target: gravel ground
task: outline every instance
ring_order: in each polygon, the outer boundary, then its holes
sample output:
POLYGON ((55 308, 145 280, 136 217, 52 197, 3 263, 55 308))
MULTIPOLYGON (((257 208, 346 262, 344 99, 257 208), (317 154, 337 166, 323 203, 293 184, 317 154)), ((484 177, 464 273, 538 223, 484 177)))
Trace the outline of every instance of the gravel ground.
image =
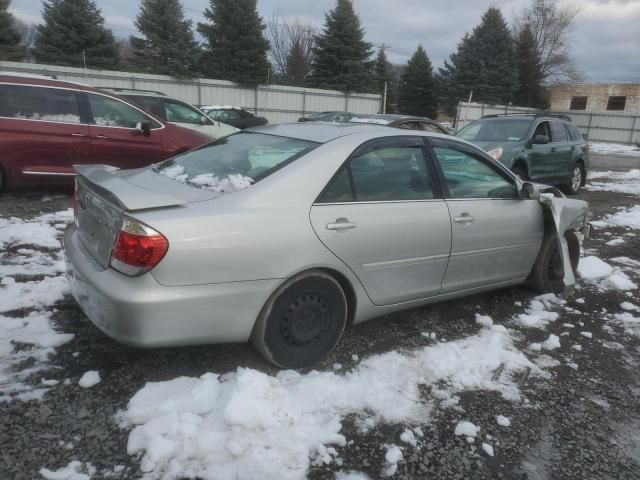
MULTIPOLYGON (((583 312, 580 316, 562 313, 559 320, 549 325, 546 331, 523 330, 517 345, 524 351, 530 342, 544 340, 551 332, 562 337, 562 347, 548 354, 561 362, 547 379, 524 380, 520 389, 529 402, 508 402, 494 392, 479 391, 462 393, 458 406, 445 408, 434 403, 432 415, 420 426, 425 433, 415 448, 399 441, 404 425, 380 425, 365 434, 358 430, 354 417, 343 421, 343 431, 350 443, 338 450, 343 463, 311 468, 309 479, 333 479, 337 470, 355 470, 379 479, 384 467, 385 444, 394 443, 404 446, 403 458, 393 479, 469 479, 640 479, 640 339, 604 327, 602 309, 619 313, 621 301, 639 302, 637 290, 632 299, 617 291, 602 292, 581 283, 573 296, 566 296, 567 305, 583 312), (473 445, 453 433, 456 422, 468 419, 483 429, 473 445), (480 450, 481 438, 491 434, 496 455, 490 458, 480 450), (499 414, 512 418, 510 428, 500 427, 494 418, 499 414), (562 322, 585 322, 580 329, 562 328, 562 322), (591 340, 580 335, 579 330, 594 332, 591 340), (571 348, 572 343, 582 345, 581 352, 571 348)), ((103 478, 118 465, 124 467, 115 478, 140 478, 138 461, 126 453, 128 431, 119 428, 113 417, 147 381, 168 380, 182 375, 199 376, 209 371, 222 373, 243 366, 274 373, 247 344, 148 350, 131 349, 118 344, 101 334, 84 316, 70 296, 56 305, 55 321, 60 331, 76 333, 74 340, 58 348, 51 362, 56 368, 32 374, 28 381, 36 385, 44 378, 61 380, 41 401, 0 403, 0 479, 37 479, 40 467, 55 469, 65 466, 73 459, 91 463, 98 471, 92 478, 103 478), (88 370, 99 370, 102 382, 88 390, 78 386, 78 380, 88 370)), ((526 305, 534 294, 524 287, 506 289, 396 314, 350 328, 335 353, 320 367, 327 370, 338 361, 347 369, 353 365, 352 353, 360 356, 427 345, 435 341, 418 334, 422 331, 436 332, 438 338, 452 340, 479 332, 479 327, 470 320, 476 311, 489 315, 499 324, 524 311, 516 302, 526 305)), ((38 193, 0 196, 0 217, 14 216, 24 218, 69 208, 69 195, 38 193)), ((584 248, 595 249, 603 260, 617 256, 640 257, 640 236, 628 238, 623 245, 607 246, 603 231, 596 231, 584 248)), ((637 197, 603 192, 582 191, 578 197, 589 201, 596 219, 620 206, 637 205, 637 197)), ((595 170, 640 168, 639 158, 592 156, 595 170)), ((625 230, 608 228, 613 235, 625 230)))

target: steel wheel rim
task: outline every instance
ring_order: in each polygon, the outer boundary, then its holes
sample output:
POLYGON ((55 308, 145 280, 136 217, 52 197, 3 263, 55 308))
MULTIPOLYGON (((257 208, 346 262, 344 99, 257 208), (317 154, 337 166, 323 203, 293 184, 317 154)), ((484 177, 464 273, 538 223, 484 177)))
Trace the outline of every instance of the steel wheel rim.
POLYGON ((579 189, 582 179, 582 171, 580 167, 576 165, 573 172, 572 187, 574 191, 579 189))
POLYGON ((331 317, 332 313, 331 306, 325 295, 319 292, 308 292, 300 295, 290 302, 285 311, 280 324, 280 334, 283 341, 289 348, 301 348, 313 343, 327 335, 331 321, 331 317))

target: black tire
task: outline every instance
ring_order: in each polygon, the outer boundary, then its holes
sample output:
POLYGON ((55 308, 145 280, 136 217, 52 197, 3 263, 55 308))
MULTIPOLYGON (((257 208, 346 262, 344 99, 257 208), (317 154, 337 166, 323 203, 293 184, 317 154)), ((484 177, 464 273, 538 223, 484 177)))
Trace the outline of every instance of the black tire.
POLYGON ((564 280, 564 269, 562 260, 561 247, 560 243, 555 233, 545 232, 542 245, 532 271, 530 279, 533 288, 537 290, 541 293, 559 293, 563 292, 565 287, 564 280))
POLYGON ((527 180, 526 170, 520 165, 517 165, 512 168, 512 172, 518 177, 522 180, 527 180))
POLYGON ((575 275, 579 264, 581 247, 579 242, 578 237, 574 231, 567 231, 565 234, 565 238, 567 242, 570 259, 571 267, 575 275))
POLYGON ((301 368, 310 366, 325 358, 334 348, 340 339, 347 322, 347 300, 339 283, 330 275, 321 271, 310 271, 299 275, 291 279, 278 288, 264 306, 254 327, 251 338, 253 345, 262 356, 270 362, 280 368, 301 368))
POLYGON ((579 161, 574 164, 569 181, 565 188, 568 194, 574 195, 578 193, 585 180, 585 172, 583 164, 579 161))

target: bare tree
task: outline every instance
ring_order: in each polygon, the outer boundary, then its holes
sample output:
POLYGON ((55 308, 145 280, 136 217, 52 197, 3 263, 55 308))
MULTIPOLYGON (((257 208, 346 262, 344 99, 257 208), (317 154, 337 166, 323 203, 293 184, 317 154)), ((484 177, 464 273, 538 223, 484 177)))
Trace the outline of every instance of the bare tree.
POLYGON ((581 7, 572 5, 558 6, 556 0, 532 0, 530 6, 525 8, 520 15, 514 19, 514 33, 517 38, 525 25, 529 25, 536 42, 536 49, 541 62, 543 80, 548 83, 578 80, 580 74, 569 53, 569 45, 570 36, 576 17, 579 13, 581 7))
POLYGON ((37 24, 31 23, 27 23, 20 19, 15 18, 15 26, 17 30, 21 36, 21 44, 25 49, 30 50, 34 45, 37 35, 37 24))
POLYGON ((270 45, 269 55, 275 74, 281 79, 295 85, 302 85, 309 74, 313 57, 313 48, 317 31, 316 27, 304 23, 302 19, 293 19, 289 21, 285 21, 274 15, 271 22, 268 22, 267 35, 270 45))

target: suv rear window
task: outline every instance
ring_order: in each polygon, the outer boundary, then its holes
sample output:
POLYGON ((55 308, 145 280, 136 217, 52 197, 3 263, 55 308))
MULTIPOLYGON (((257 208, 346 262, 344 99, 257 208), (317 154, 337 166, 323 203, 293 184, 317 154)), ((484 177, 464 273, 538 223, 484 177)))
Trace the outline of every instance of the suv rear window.
POLYGON ((0 84, 0 116, 20 119, 70 123, 81 123, 77 94, 72 90, 43 87, 15 85, 0 84))
POLYGON ((277 136, 246 132, 241 132, 220 139, 161 163, 154 168, 157 173, 194 186, 224 193, 243 189, 273 173, 316 147, 319 143, 277 136))
POLYGON ((468 141, 498 141, 502 142, 513 141, 520 141, 524 139, 532 123, 532 119, 483 119, 470 123, 457 133, 458 137, 468 141))
POLYGON ((551 142, 567 142, 567 132, 565 128, 563 123, 556 121, 550 121, 551 133, 551 142))

